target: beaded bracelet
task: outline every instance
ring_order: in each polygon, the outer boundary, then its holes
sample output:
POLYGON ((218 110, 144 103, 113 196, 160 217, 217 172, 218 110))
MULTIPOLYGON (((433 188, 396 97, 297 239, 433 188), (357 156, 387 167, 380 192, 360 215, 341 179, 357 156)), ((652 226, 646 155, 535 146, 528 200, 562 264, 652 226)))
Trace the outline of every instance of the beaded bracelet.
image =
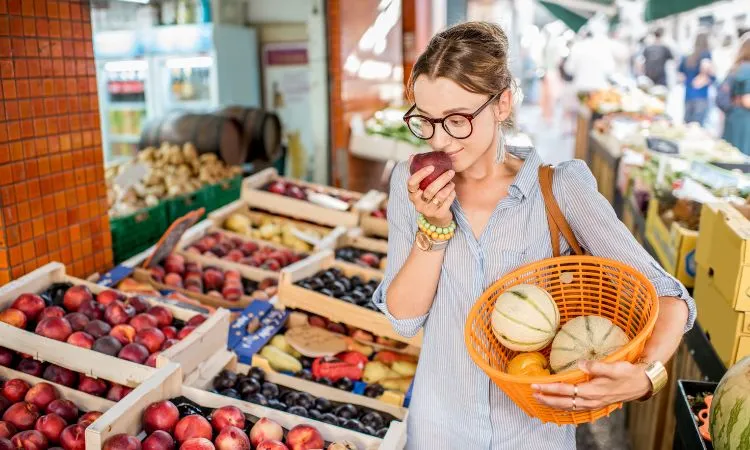
POLYGON ((445 227, 439 227, 429 223, 425 217, 420 213, 417 221, 419 229, 430 237, 435 240, 449 240, 454 236, 456 227, 455 221, 451 221, 449 225, 445 227))

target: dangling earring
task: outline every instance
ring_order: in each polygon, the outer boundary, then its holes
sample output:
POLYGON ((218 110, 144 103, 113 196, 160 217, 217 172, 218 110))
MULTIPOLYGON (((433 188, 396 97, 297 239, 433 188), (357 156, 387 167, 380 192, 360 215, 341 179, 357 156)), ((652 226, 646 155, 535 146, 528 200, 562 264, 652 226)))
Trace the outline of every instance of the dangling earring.
POLYGON ((506 151, 506 147, 505 138, 502 128, 502 122, 498 126, 499 137, 497 146, 495 162, 498 164, 505 162, 506 151))

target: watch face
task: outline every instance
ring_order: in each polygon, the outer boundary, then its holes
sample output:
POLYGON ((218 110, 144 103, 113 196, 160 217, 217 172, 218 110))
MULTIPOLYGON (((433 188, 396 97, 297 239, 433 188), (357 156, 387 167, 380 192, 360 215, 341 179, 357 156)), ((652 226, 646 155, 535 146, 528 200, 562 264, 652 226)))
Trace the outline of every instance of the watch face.
POLYGON ((431 248, 431 244, 430 240, 427 235, 421 232, 418 232, 416 236, 416 241, 418 248, 419 248, 424 251, 428 250, 431 248))

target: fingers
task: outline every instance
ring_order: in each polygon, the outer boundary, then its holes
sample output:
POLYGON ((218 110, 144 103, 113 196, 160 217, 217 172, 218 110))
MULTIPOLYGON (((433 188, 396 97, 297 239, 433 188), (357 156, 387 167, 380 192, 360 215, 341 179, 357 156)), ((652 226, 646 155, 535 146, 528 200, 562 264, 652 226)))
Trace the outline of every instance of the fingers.
POLYGON ((438 192, 446 186, 451 180, 455 174, 454 170, 449 170, 441 175, 436 179, 424 190, 423 197, 426 201, 432 200, 436 196, 438 192))
POLYGON ((563 383, 551 383, 547 384, 535 384, 531 386, 533 390, 537 391, 544 394, 549 394, 559 396, 567 396, 571 397, 575 394, 576 390, 574 385, 563 383))
POLYGON ((428 217, 442 217, 446 215, 440 212, 447 213, 453 200, 448 201, 450 196, 455 194, 455 183, 450 182, 442 188, 436 195, 434 195, 430 201, 424 202, 423 198, 421 199, 424 203, 424 207, 420 212, 428 217))
POLYGON ((574 398, 569 396, 562 397, 535 393, 534 398, 539 402, 547 406, 557 409, 572 411, 576 411, 598 409, 606 405, 601 404, 601 402, 595 400, 591 400, 579 397, 574 398))
POLYGON ((414 173, 407 181, 407 188, 410 193, 414 193, 415 191, 419 189, 419 185, 421 181, 434 171, 434 166, 426 166, 414 173))
POLYGON ((598 377, 617 378, 623 374, 623 371, 627 369, 630 365, 629 363, 605 363, 597 361, 581 361, 579 364, 579 368, 586 373, 598 377))

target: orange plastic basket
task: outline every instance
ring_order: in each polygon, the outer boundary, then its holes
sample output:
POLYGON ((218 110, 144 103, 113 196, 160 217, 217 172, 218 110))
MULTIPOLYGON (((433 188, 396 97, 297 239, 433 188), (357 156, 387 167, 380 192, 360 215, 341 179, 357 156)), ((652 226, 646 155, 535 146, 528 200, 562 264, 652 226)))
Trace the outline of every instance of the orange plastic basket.
MULTIPOLYGON (((525 376, 511 375, 504 372, 507 363, 519 353, 503 346, 494 335, 491 324, 491 316, 497 297, 511 287, 521 284, 531 284, 545 289, 554 298, 560 313, 561 325, 576 317, 584 315, 595 315, 607 318, 620 327, 630 339, 629 343, 606 358, 605 362, 627 361, 634 362, 640 355, 646 342, 653 330, 658 313, 658 298, 653 286, 646 277, 636 270, 617 261, 591 256, 563 256, 539 261, 522 267, 508 274, 496 282, 483 293, 468 315, 465 330, 465 342, 472 359, 524 412, 545 422, 552 422, 560 425, 592 422, 611 413, 623 404, 615 404, 598 410, 586 411, 567 411, 551 408, 537 402, 532 395, 531 384, 557 382, 578 384, 588 381, 590 377, 578 369, 548 376, 525 376)), ((541 351, 549 358, 550 345, 541 351)))

